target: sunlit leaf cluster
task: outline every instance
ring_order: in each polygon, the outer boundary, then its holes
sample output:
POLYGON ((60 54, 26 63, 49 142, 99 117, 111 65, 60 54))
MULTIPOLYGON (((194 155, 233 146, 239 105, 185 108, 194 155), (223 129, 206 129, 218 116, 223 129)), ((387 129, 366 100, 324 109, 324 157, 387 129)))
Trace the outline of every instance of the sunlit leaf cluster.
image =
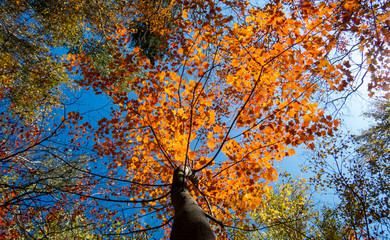
MULTIPOLYGON (((205 212, 222 221, 225 227, 246 226, 255 216, 260 224, 273 225, 282 215, 287 222, 292 221, 293 227, 307 230, 310 226, 298 223, 296 212, 310 215, 302 202, 307 202, 306 189, 300 182, 282 185, 277 193, 269 185, 279 177, 274 163, 294 154, 300 145, 315 151, 317 139, 335 135, 340 123, 326 112, 323 106, 336 105, 358 89, 361 80, 369 79, 369 90, 385 90, 388 81, 389 15, 389 1, 300 1, 290 0, 250 1, 180 0, 126 1, 32 0, 2 2, 0 37, 0 100, 3 104, 0 122, 3 140, 0 145, 1 186, 0 207, 8 209, 0 219, 2 232, 12 229, 14 235, 27 233, 39 237, 51 231, 57 237, 59 225, 67 230, 72 219, 81 225, 86 237, 101 236, 108 238, 122 237, 162 228, 168 233, 174 212, 170 198, 173 171, 182 165, 188 166, 199 179, 191 179, 190 191, 205 212), (109 108, 95 106, 92 102, 74 109, 84 92, 106 97, 109 108), (26 216, 21 222, 26 228, 12 227, 22 213, 26 216), (51 219, 57 212, 65 218, 51 219), (362 58, 357 61, 352 57, 357 54, 362 58), (70 100, 64 101, 65 94, 70 100)), ((374 133, 368 132, 359 138, 366 142, 357 150, 367 159, 380 159, 388 149, 384 139, 371 138, 374 133), (373 145, 382 146, 377 155, 365 155, 373 145)), ((370 164, 371 175, 381 176, 387 169, 370 164)), ((220 238, 227 237, 226 229, 212 225, 220 238)), ((320 158, 335 151, 333 147, 328 152, 319 154, 320 158)), ((324 171, 322 162, 318 171, 324 171)), ((295 234, 287 231, 280 234, 295 234)))

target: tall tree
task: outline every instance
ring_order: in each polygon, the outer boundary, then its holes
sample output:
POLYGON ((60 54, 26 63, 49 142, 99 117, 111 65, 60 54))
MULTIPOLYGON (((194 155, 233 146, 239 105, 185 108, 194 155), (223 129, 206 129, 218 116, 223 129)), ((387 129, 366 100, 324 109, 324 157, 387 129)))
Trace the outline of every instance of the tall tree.
MULTIPOLYGON (((248 220, 245 213, 256 208, 270 192, 268 184, 278 178, 273 162, 294 154, 293 147, 304 144, 313 149, 315 136, 331 136, 339 123, 326 114, 314 100, 326 93, 354 89, 352 73, 348 59, 349 51, 346 36, 368 36, 357 40, 363 53, 378 41, 383 41, 382 47, 388 47, 385 25, 389 6, 380 2, 376 5, 366 1, 327 1, 314 3, 309 1, 271 1, 255 6, 246 1, 139 1, 134 4, 125 4, 115 10, 114 21, 107 25, 98 25, 92 36, 98 36, 101 29, 105 40, 101 45, 108 55, 102 59, 103 64, 87 51, 75 51, 67 56, 67 70, 78 74, 76 82, 82 87, 93 89, 97 95, 103 93, 110 97, 114 105, 109 115, 95 123, 73 112, 63 123, 75 130, 76 136, 93 133, 95 152, 89 152, 90 166, 101 169, 77 170, 89 177, 82 185, 88 189, 72 188, 73 202, 99 223, 96 230, 108 238, 164 227, 167 232, 173 218, 171 239, 200 239, 193 232, 202 232, 203 239, 214 239, 213 232, 224 238, 226 231, 209 225, 208 218, 222 226, 232 226, 234 216, 240 216, 239 225, 245 224, 248 220), (355 12, 369 30, 360 32, 349 27, 355 22, 355 12), (111 230, 112 224, 126 227, 116 232, 111 230), (142 219, 152 220, 158 218, 147 226, 142 223, 142 219), (95 130, 89 129, 88 124, 97 125, 95 130), (144 44, 147 39, 153 39, 152 44, 144 44), (366 6, 370 6, 371 12, 363 11, 366 6), (145 21, 136 22, 145 16, 145 21)), ((366 56, 375 56, 369 51, 366 56)))
MULTIPOLYGON (((355 19, 352 9, 364 9, 370 2, 342 1, 312 3, 308 1, 271 1, 257 6, 244 1, 179 1, 182 11, 173 22, 175 31, 159 28, 160 33, 168 32, 166 39, 167 54, 163 57, 157 57, 153 63, 145 57, 139 47, 132 47, 127 44, 134 29, 121 26, 111 38, 114 49, 123 49, 113 59, 111 65, 120 68, 104 76, 95 70, 91 61, 84 55, 71 55, 69 66, 80 70, 83 77, 78 81, 82 86, 91 87, 97 92, 104 92, 110 95, 117 107, 112 110, 110 117, 101 119, 95 135, 97 151, 101 157, 112 159, 108 166, 111 178, 123 174, 134 183, 123 189, 119 195, 133 196, 130 201, 141 208, 140 213, 155 213, 165 227, 170 222, 169 213, 174 210, 175 214, 171 239, 196 239, 192 226, 198 226, 197 232, 205 232, 204 239, 213 239, 206 217, 221 225, 228 226, 232 224, 233 216, 241 216, 245 223, 245 212, 258 206, 268 192, 268 183, 276 179, 277 173, 273 166, 273 162, 295 153, 291 148, 303 144, 313 149, 315 136, 331 136, 339 123, 326 114, 312 99, 330 91, 356 90, 348 58, 350 50, 354 51, 355 45, 350 48, 344 36, 371 36, 365 40, 357 39, 362 52, 371 46, 367 42, 383 41, 383 46, 388 46, 388 39, 382 39, 387 33, 376 27, 385 25, 384 15, 389 11, 387 4, 371 5, 374 16, 362 10, 359 15, 370 28, 362 32, 348 29, 353 22, 341 20, 345 16, 355 19), (118 82, 126 84, 132 94, 128 94, 118 86, 118 82), (370 22, 373 17, 379 21, 370 22), (131 80, 125 77, 135 75, 131 80)), ((225 230, 217 228, 216 233, 223 236, 225 230)), ((367 56, 374 57, 370 51, 367 56)))

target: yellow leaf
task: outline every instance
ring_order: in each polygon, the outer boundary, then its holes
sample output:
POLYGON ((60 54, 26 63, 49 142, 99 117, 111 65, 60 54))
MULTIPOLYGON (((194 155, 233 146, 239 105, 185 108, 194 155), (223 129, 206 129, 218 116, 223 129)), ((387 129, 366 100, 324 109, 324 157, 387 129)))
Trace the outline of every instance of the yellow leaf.
POLYGON ((214 149, 216 144, 215 144, 214 140, 209 140, 211 141, 207 141, 209 142, 207 143, 210 149, 214 149))
POLYGON ((311 121, 311 117, 310 116, 306 114, 306 115, 303 116, 303 119, 305 123, 307 123, 311 121))
POLYGON ((228 84, 232 84, 234 81, 234 77, 230 75, 228 77, 227 75, 226 82, 228 84))
POLYGON ((210 111, 209 114, 210 117, 209 121, 211 122, 209 122, 211 125, 215 124, 216 113, 214 111, 210 111))

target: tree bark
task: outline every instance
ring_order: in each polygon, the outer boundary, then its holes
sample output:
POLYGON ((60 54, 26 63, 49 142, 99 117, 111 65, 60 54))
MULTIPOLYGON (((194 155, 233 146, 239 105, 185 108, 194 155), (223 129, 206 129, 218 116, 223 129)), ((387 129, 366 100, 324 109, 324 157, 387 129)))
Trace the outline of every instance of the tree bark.
POLYGON ((187 185, 187 178, 193 175, 192 169, 183 165, 177 168, 174 172, 172 183, 171 199, 175 212, 174 220, 170 237, 171 240, 215 240, 214 234, 208 221, 206 214, 189 192, 187 185))

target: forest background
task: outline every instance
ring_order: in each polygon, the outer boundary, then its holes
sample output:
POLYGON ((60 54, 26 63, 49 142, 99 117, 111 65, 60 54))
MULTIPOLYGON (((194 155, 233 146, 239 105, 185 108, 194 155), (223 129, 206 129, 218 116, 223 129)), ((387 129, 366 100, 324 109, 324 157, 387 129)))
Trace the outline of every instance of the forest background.
POLYGON ((0 239, 163 239, 198 239, 190 231, 200 232, 207 239, 273 239, 389 239, 389 121, 390 111, 388 99, 389 67, 390 1, 368 0, 321 1, 287 0, 257 1, 197 0, 192 1, 46 0, 0 1, 0 83, 1 115, 0 166, 0 239), (342 120, 350 101, 355 101, 362 90, 367 92, 367 116, 372 122, 366 130, 352 133, 345 131, 352 120, 342 120), (278 163, 286 159, 300 164, 309 177, 302 179, 278 168, 278 163), (317 192, 334 194, 334 204, 322 202, 315 198, 317 192), (191 209, 181 200, 184 195, 196 203, 191 209), (307 156, 290 157, 304 150, 308 152, 307 156), (201 229, 191 229, 196 221, 202 225, 201 229), (187 216, 181 214, 189 209, 193 212, 187 216))

